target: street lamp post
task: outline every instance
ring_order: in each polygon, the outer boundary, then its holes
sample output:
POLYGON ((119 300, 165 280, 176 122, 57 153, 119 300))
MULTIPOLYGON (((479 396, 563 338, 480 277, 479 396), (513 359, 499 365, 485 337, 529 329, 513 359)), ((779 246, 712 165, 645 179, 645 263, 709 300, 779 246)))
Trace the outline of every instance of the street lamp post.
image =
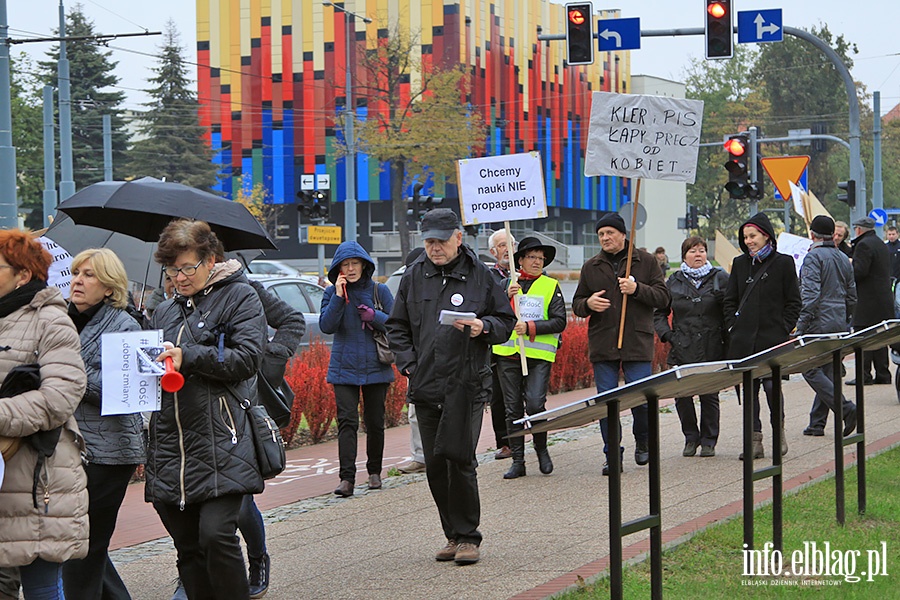
POLYGON ((351 63, 351 49, 353 42, 351 38, 351 25, 354 19, 360 19, 367 24, 373 21, 368 18, 354 13, 345 9, 345 7, 326 0, 323 4, 344 13, 345 17, 346 58, 345 67, 345 119, 344 128, 347 151, 345 173, 345 185, 346 189, 344 213, 345 217, 345 241, 356 241, 357 237, 356 188, 356 142, 354 138, 353 127, 355 116, 355 111, 352 100, 351 63))

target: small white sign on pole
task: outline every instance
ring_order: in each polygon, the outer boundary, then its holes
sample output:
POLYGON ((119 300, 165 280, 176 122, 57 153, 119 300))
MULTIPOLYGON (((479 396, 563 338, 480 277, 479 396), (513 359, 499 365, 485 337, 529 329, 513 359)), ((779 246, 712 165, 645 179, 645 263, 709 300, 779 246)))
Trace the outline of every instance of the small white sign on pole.
POLYGON ((142 331, 111 333, 103 334, 101 338, 102 393, 101 412, 103 416, 135 413, 160 410, 161 394, 159 378, 164 371, 161 363, 154 363, 155 356, 162 350, 162 330, 142 331))
POLYGON ((702 124, 703 101, 644 95, 593 92, 585 161, 585 176, 605 175, 641 179, 651 179, 694 183, 702 124))
POLYGON ((69 252, 54 241, 42 235, 38 240, 41 244, 51 255, 53 259, 48 271, 48 287, 55 287, 59 289, 64 299, 68 300, 70 293, 69 289, 71 280, 71 265, 72 257, 69 252))
POLYGON ((462 220, 465 225, 541 218, 547 218, 546 200, 540 154, 535 152, 459 160, 457 166, 462 220))
POLYGON ((519 303, 520 319, 523 321, 535 321, 544 320, 544 298, 535 296, 524 295, 520 295, 518 299, 519 303))

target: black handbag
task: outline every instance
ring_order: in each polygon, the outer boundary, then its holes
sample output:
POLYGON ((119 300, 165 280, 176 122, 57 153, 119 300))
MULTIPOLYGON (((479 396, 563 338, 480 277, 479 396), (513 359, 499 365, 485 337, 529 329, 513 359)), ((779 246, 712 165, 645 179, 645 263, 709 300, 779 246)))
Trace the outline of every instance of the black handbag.
POLYGON ((260 370, 257 374, 258 402, 265 408, 267 413, 279 428, 284 428, 290 424, 294 395, 293 390, 282 376, 278 386, 274 387, 260 370))
MULTIPOLYGON (((377 354, 379 362, 386 365, 390 365, 395 362, 395 358, 394 354, 390 349, 386 331, 374 330, 371 333, 376 344, 377 354)), ((374 306, 375 309, 383 312, 383 306, 379 298, 378 291, 380 284, 375 282, 375 287, 373 292, 374 306)))
POLYGON ((257 459, 257 463, 260 473, 265 480, 271 479, 283 472, 286 467, 286 461, 285 446, 279 428, 275 422, 269 415, 264 407, 258 404, 252 406, 245 400, 240 404, 245 410, 251 426, 251 430, 257 459))

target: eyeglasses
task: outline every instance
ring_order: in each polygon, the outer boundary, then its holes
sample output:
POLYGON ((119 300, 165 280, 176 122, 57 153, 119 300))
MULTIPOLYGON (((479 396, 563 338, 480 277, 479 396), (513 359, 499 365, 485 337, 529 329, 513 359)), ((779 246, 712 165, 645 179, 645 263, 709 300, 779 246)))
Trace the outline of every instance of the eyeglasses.
POLYGON ((203 262, 202 258, 195 266, 175 267, 166 267, 162 269, 164 273, 173 280, 181 273, 188 277, 194 276, 198 268, 203 262))
POLYGON ((545 260, 544 256, 538 255, 527 255, 522 258, 529 260, 544 262, 545 260))

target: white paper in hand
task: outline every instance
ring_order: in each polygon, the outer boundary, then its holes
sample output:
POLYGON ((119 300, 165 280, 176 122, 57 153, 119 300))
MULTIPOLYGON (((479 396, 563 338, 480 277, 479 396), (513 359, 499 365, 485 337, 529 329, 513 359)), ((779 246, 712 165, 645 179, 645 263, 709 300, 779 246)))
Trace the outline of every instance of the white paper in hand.
POLYGON ((441 310, 439 317, 439 323, 443 325, 453 325, 458 320, 468 320, 476 318, 476 314, 473 312, 462 312, 446 310, 441 310))

